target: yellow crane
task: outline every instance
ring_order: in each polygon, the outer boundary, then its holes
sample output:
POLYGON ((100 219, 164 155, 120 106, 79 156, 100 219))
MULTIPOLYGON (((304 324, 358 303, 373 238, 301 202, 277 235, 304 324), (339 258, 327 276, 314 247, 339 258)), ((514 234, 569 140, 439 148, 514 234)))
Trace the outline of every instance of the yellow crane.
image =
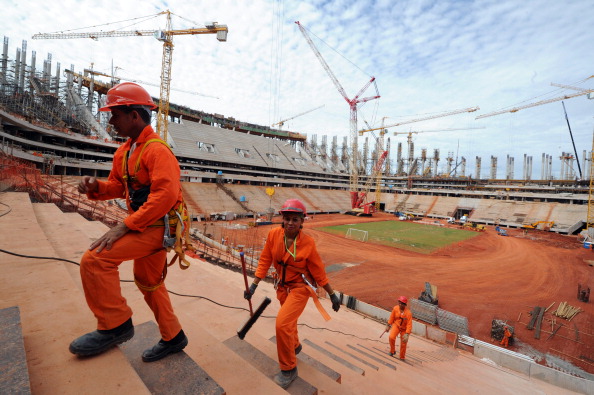
MULTIPOLYGON (((569 89, 578 90, 578 92, 536 102, 508 109, 496 111, 478 116, 474 119, 479 119, 506 113, 514 113, 520 110, 554 102, 568 99, 588 94, 587 95, 592 100, 592 93, 594 93, 594 89, 584 89, 566 85, 554 84, 553 85, 569 89)), ((586 227, 589 237, 594 238, 594 233, 590 234, 590 228, 594 228, 594 147, 594 134, 593 136, 592 148, 590 162, 590 170, 589 191, 586 227)), ((581 81, 582 82, 594 78, 594 74, 581 81)))
POLYGON ((171 21, 171 11, 165 10, 154 16, 166 15, 166 30, 141 30, 123 31, 117 30, 93 32, 78 32, 64 33, 60 32, 48 33, 39 33, 32 36, 33 39, 63 39, 90 38, 94 40, 107 37, 149 36, 153 36, 159 41, 163 42, 163 49, 159 103, 157 117, 157 131, 166 142, 167 140, 170 86, 171 81, 173 42, 173 36, 180 35, 216 34, 216 39, 223 42, 227 40, 228 29, 226 25, 220 25, 215 21, 203 28, 195 28, 176 30, 172 30, 171 21))

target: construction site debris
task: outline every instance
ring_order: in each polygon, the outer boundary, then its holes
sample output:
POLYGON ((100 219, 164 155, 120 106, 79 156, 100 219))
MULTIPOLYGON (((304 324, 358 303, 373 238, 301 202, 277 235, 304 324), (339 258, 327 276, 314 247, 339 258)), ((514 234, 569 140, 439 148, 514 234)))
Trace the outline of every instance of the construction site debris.
POLYGON ((570 320, 576 315, 583 310, 580 309, 580 308, 569 305, 567 302, 562 302, 558 307, 553 313, 553 315, 570 320))
POLYGON ((513 345, 513 341, 514 337, 513 336, 515 332, 514 327, 508 324, 504 321, 496 319, 493 319, 492 322, 491 333, 491 337, 496 340, 499 341, 503 340, 506 325, 512 335, 509 340, 509 345, 513 345))
MULTIPOLYGON (((548 340, 552 338, 563 325, 562 323, 559 323, 556 329, 554 329, 547 339, 548 340)), ((553 325, 553 322, 552 323, 553 325)))
POLYGON ((425 290, 421 292, 419 299, 420 300, 434 305, 438 305, 437 286, 435 285, 430 284, 429 282, 425 282, 425 290))
POLYGON ((577 299, 581 301, 587 303, 589 302, 590 290, 590 288, 586 286, 583 286, 583 289, 581 284, 578 284, 578 292, 577 299))

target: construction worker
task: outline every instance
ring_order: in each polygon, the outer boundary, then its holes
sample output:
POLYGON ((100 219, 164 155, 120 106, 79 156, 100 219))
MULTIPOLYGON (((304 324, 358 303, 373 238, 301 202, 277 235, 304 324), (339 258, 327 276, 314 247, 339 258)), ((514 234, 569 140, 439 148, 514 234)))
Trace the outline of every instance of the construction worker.
POLYGON ((134 281, 143 294, 146 302, 153 312, 159 327, 161 338, 157 344, 143 353, 142 358, 144 362, 152 362, 183 349, 188 341, 174 312, 164 282, 167 264, 166 241, 171 240, 170 234, 165 234, 165 214, 171 215, 174 219, 179 208, 183 208, 179 165, 168 145, 150 127, 151 111, 156 107, 149 93, 136 83, 124 82, 115 86, 108 91, 105 105, 99 111, 112 111, 109 123, 119 135, 128 139, 114 154, 112 168, 107 181, 99 181, 94 177, 84 176, 78 186, 78 190, 93 200, 126 198, 129 216, 91 244, 81 259, 80 270, 83 287, 87 303, 97 320, 97 330, 86 334, 73 341, 69 350, 74 354, 85 356, 98 354, 133 337, 132 311, 121 293, 118 267, 123 261, 134 260, 134 281))
POLYGON ((261 279, 265 278, 271 265, 276 269, 274 285, 281 305, 276 321, 276 336, 278 357, 281 371, 274 376, 274 381, 283 388, 287 388, 298 376, 296 356, 302 349, 298 336, 297 322, 311 296, 318 309, 326 320, 330 319, 318 299, 314 287, 319 286, 323 287, 330 296, 333 310, 337 312, 340 307, 340 300, 338 296, 333 290, 327 278, 324 265, 317 251, 313 238, 301 231, 306 214, 306 208, 302 202, 296 199, 290 199, 285 202, 280 210, 282 217, 282 226, 271 230, 268 235, 255 273, 255 277, 248 291, 244 291, 244 297, 249 300, 254 293, 261 279))
POLYGON ((396 338, 400 333, 400 349, 399 358, 404 361, 405 357, 406 349, 410 333, 412 332, 412 314, 410 310, 407 306, 408 300, 405 296, 400 296, 398 300, 398 304, 394 307, 392 311, 386 327, 386 331, 389 331, 390 356, 395 356, 395 344, 396 338))
POLYGON ((504 329, 503 337, 500 343, 503 347, 507 348, 509 344, 509 340, 512 335, 507 324, 506 326, 505 324, 504 329))

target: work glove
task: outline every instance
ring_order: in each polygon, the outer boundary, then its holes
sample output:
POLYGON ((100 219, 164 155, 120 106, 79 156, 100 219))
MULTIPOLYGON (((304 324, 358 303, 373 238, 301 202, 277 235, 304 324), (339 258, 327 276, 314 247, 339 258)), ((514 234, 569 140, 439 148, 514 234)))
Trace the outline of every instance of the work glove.
POLYGON ((252 283, 249 288, 249 290, 244 291, 244 298, 248 300, 250 300, 256 289, 258 285, 254 283, 252 283))
POLYGON ((409 338, 409 334, 406 333, 402 335, 401 340, 403 343, 407 343, 409 338))
POLYGON ((334 293, 330 295, 330 298, 332 302, 332 307, 335 312, 338 312, 340 308, 341 303, 339 298, 337 294, 335 293, 334 293))

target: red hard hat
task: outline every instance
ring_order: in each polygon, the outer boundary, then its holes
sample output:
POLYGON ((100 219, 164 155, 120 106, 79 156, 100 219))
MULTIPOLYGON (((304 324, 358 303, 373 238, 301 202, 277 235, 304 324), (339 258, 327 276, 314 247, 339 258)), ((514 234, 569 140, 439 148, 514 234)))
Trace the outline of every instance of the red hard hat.
POLYGON ((398 300, 398 301, 403 303, 406 304, 408 303, 408 301, 407 297, 403 296, 400 296, 398 300))
POLYGON ((149 106, 152 110, 157 107, 153 101, 151 95, 142 87, 136 83, 128 82, 123 82, 112 87, 108 92, 104 105, 98 111, 111 111, 111 107, 136 105, 149 106))
POLYGON ((307 216, 306 209, 304 205, 300 200, 296 199, 287 199, 281 208, 279 212, 282 214, 286 212, 291 212, 303 214, 304 217, 307 216))

